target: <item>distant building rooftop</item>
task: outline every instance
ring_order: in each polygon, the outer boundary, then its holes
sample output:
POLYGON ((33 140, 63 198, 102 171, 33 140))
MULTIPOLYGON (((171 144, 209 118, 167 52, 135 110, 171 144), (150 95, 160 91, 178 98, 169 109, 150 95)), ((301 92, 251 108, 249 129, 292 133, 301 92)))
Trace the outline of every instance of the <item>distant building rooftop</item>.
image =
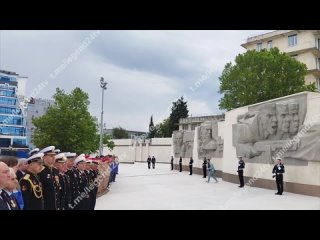
POLYGON ((18 74, 14 72, 7 71, 3 70, 0 70, 0 73, 3 73, 9 75, 13 75, 18 76, 18 74))

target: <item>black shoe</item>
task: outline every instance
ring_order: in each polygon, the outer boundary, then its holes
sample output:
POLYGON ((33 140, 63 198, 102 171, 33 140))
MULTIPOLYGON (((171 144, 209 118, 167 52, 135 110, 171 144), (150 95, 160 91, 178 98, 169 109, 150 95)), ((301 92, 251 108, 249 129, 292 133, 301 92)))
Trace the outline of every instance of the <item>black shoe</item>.
POLYGON ((281 194, 277 192, 276 194, 275 192, 275 195, 279 195, 281 194))
POLYGON ((243 188, 245 186, 238 186, 239 188, 243 188))

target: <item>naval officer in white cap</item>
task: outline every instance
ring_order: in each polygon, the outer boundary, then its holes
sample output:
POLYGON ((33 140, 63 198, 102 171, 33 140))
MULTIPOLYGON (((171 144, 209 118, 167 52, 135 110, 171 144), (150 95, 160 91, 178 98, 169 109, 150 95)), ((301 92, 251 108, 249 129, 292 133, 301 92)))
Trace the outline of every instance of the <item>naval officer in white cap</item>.
POLYGON ((24 202, 24 210, 43 210, 44 205, 43 198, 43 190, 41 182, 39 180, 38 175, 42 169, 43 159, 44 154, 42 153, 33 154, 33 155, 27 159, 28 167, 26 171, 26 173, 20 181, 19 184, 20 184, 24 202))
POLYGON ((44 208, 46 210, 59 210, 60 208, 60 190, 61 188, 59 180, 59 172, 54 166, 56 153, 54 152, 55 148, 54 146, 50 146, 40 150, 42 151, 39 152, 44 154, 43 161, 44 159, 44 163, 43 170, 39 173, 40 180, 43 186, 44 208))
POLYGON ((34 149, 29 152, 29 156, 31 156, 38 153, 40 151, 39 148, 36 148, 34 149))

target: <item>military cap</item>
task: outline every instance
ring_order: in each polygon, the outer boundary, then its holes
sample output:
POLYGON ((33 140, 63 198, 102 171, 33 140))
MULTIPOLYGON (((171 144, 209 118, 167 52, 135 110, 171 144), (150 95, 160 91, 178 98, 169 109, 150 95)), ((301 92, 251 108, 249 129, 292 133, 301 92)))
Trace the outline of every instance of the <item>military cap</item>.
POLYGON ((68 158, 75 158, 76 157, 76 153, 67 152, 66 154, 65 152, 65 157, 68 158))
POLYGON ((54 150, 55 150, 55 146, 50 146, 48 147, 47 147, 41 150, 40 153, 44 153, 44 155, 51 154, 56 154, 54 150))
POLYGON ((60 149, 56 149, 53 151, 57 154, 59 154, 60 153, 60 149))
POLYGON ((33 162, 43 163, 43 159, 42 159, 44 155, 43 153, 38 153, 33 155, 27 159, 28 163, 29 164, 33 162))
POLYGON ((55 157, 56 162, 62 163, 66 162, 66 158, 64 153, 59 153, 61 154, 57 154, 55 157))
POLYGON ((31 156, 39 152, 39 148, 34 148, 36 149, 31 150, 29 153, 30 157, 31 156))
POLYGON ((96 161, 92 160, 92 163, 98 165, 99 165, 98 161, 96 161))
POLYGON ((74 165, 76 165, 81 162, 86 162, 85 154, 80 154, 75 160, 74 165))
POLYGON ((92 164, 92 160, 86 160, 87 165, 88 164, 92 164))

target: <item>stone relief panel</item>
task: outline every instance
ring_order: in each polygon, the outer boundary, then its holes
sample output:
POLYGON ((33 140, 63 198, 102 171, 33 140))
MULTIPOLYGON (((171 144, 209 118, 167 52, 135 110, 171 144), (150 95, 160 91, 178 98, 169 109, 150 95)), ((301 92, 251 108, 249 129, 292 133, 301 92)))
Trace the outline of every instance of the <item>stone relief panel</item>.
POLYGON ((176 158, 179 158, 180 156, 184 158, 187 158, 192 157, 193 148, 194 138, 194 131, 174 131, 173 136, 173 142, 174 154, 176 158))
POLYGON ((198 157, 199 159, 203 159, 205 157, 211 159, 209 158, 216 157, 222 157, 223 155, 223 140, 218 135, 218 121, 206 121, 200 125, 198 129, 198 157))
POLYGON ((317 124, 308 129, 304 124, 307 106, 307 94, 302 95, 294 96, 282 101, 276 101, 265 103, 250 107, 248 112, 237 117, 237 123, 232 125, 233 137, 233 146, 236 147, 237 155, 241 155, 245 157, 247 162, 260 163, 273 163, 272 157, 284 148, 286 150, 283 155, 288 165, 307 165, 309 161, 320 161, 320 128, 317 124), (302 136, 298 134, 302 129, 307 129, 302 136))

